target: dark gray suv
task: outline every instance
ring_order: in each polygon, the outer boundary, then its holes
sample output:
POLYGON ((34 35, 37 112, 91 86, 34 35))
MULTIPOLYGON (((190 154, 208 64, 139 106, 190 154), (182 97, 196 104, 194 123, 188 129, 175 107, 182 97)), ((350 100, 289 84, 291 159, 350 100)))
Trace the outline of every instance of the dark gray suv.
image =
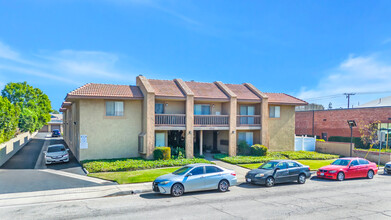
POLYGON ((246 182, 256 184, 262 184, 268 187, 272 186, 276 183, 293 182, 297 181, 298 183, 303 184, 305 183, 307 178, 310 178, 311 175, 309 166, 305 166, 296 161, 290 160, 272 160, 262 165, 257 169, 252 170, 247 173, 245 179, 246 177, 246 182))

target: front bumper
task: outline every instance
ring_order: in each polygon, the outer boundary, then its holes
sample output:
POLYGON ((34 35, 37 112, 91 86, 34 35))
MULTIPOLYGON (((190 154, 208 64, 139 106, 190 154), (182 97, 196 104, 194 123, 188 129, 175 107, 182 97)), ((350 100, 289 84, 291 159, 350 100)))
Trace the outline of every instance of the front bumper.
POLYGON ((317 171, 317 176, 318 178, 333 179, 337 179, 337 176, 338 172, 334 173, 324 172, 317 171), (323 176, 322 174, 323 172, 323 176))
POLYGON ((50 158, 46 157, 45 159, 45 163, 47 164, 58 163, 65 162, 69 162, 69 156, 65 156, 67 157, 55 158, 50 158))
POLYGON ((171 190, 171 186, 172 184, 168 183, 170 184, 160 185, 159 183, 153 182, 152 185, 152 189, 155 193, 156 192, 164 194, 168 194, 172 193, 170 192, 171 190))
POLYGON ((247 175, 246 175, 245 179, 247 183, 258 184, 262 184, 260 185, 266 184, 266 177, 258 177, 247 175))

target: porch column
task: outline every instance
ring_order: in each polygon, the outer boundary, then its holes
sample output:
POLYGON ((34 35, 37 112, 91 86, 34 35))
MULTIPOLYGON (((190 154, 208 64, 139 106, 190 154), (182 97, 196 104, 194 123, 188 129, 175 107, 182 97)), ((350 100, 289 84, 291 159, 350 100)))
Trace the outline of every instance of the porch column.
POLYGON ((186 148, 185 146, 186 154, 186 158, 193 158, 194 154, 194 124, 194 94, 192 91, 182 79, 174 79, 174 81, 180 88, 184 93, 186 96, 186 127, 185 140, 186 148))
POLYGON ((203 132, 204 131, 200 130, 200 140, 199 145, 200 151, 200 155, 203 155, 203 132))

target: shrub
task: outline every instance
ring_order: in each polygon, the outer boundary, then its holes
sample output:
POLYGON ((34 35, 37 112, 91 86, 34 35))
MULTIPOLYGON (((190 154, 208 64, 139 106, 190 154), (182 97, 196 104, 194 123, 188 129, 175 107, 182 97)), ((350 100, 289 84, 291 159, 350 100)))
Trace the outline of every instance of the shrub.
POLYGON ((169 160, 171 157, 171 148, 169 147, 156 147, 153 152, 154 158, 156 160, 169 160))
POLYGON ((281 152, 278 152, 290 159, 295 160, 304 160, 308 159, 315 160, 323 160, 334 159, 339 158, 339 155, 327 154, 315 152, 307 151, 285 151, 281 152))
POLYGON ((267 154, 267 150, 268 150, 266 146, 258 144, 254 144, 256 145, 251 146, 250 151, 252 156, 265 156, 267 154))
POLYGON ((97 160, 92 160, 82 161, 82 165, 87 171, 91 173, 98 172, 107 172, 126 171, 130 171, 148 169, 167 167, 182 166, 195 163, 213 163, 207 160, 198 158, 188 159, 181 159, 159 160, 147 160, 140 158, 123 158, 121 159, 97 160))
POLYGON ((181 159, 185 158, 186 152, 185 154, 185 149, 181 147, 171 147, 171 158, 180 159, 181 159))
POLYGON ((246 141, 240 141, 238 145, 238 155, 249 155, 250 153, 250 147, 247 143, 246 141))
POLYGON ((325 142, 325 140, 323 139, 316 139, 317 142, 325 142))

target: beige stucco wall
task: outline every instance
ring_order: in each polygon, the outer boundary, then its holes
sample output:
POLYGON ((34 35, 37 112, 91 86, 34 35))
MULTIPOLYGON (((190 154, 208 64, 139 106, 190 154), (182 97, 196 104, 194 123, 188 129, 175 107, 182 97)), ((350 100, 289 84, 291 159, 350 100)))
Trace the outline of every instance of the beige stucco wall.
POLYGON ((124 116, 118 117, 109 117, 105 116, 105 100, 80 100, 80 135, 87 135, 88 149, 80 149, 80 160, 95 159, 123 158, 139 156, 138 149, 138 136, 142 130, 142 101, 138 100, 124 101, 124 116))
POLYGON ((268 118, 268 125, 269 131, 268 131, 270 139, 269 144, 269 150, 274 151, 294 151, 295 131, 295 106, 281 106, 280 111, 280 118, 268 118))
MULTIPOLYGON (((335 154, 348 157, 349 155, 350 157, 350 143, 334 142, 316 142, 316 146, 315 148, 316 152, 332 154, 335 154)), ((354 148, 354 144, 352 144, 353 149, 354 148)))
POLYGON ((160 100, 156 100, 155 103, 163 103, 164 105, 164 114, 185 114, 186 112, 185 108, 186 104, 186 102, 184 101, 172 101, 160 100))

